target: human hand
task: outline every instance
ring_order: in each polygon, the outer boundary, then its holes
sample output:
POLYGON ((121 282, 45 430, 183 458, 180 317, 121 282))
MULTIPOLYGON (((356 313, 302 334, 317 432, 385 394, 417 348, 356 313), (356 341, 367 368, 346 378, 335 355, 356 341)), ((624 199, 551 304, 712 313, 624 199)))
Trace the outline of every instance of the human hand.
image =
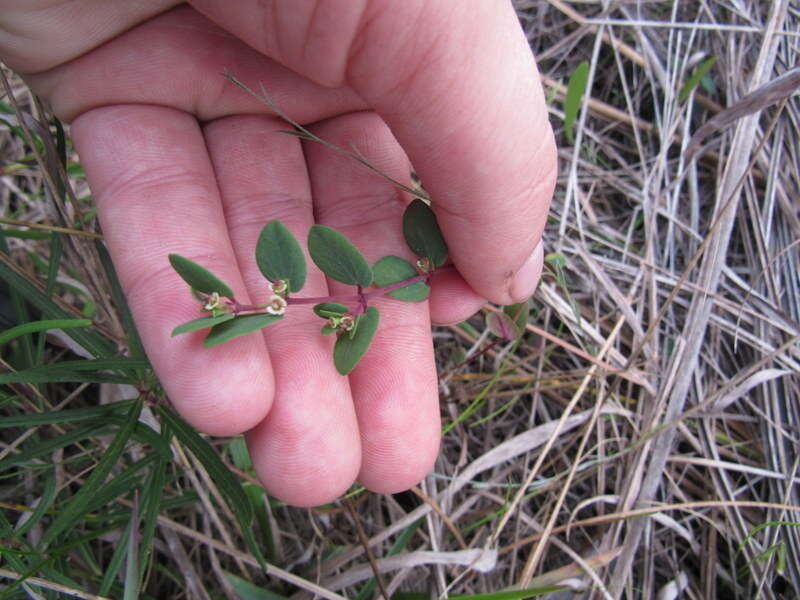
MULTIPOLYGON (((103 232, 150 359, 174 406, 196 428, 214 435, 246 433, 253 464, 267 490, 294 505, 318 505, 341 495, 356 478, 373 491, 394 492, 409 488, 429 471, 439 450, 439 406, 429 324, 459 321, 475 311, 485 298, 505 305, 528 297, 535 287, 543 261, 540 240, 556 172, 554 145, 534 62, 509 2, 480 2, 467 9, 455 2, 296 2, 276 3, 199 1, 186 6, 174 1, 6 0, 0 13, 0 55, 72 125, 72 136, 92 186, 103 232), (410 159, 431 195, 457 271, 436 276, 430 301, 416 304, 380 299, 381 326, 369 352, 349 378, 337 374, 330 359, 332 340, 319 334, 319 319, 309 310, 291 311, 279 324, 213 349, 201 348, 202 332, 170 339, 174 326, 197 315, 184 286, 166 260, 172 252, 197 260, 231 284, 239 301, 261 302, 270 294, 252 258, 258 232, 267 221, 280 219, 302 240, 315 221, 340 229, 373 261, 389 253, 409 257, 399 225, 407 197, 381 179, 327 149, 276 132, 287 126, 221 76, 226 69, 254 87, 262 83, 281 108, 321 137, 343 147, 353 147, 390 175, 406 181, 410 159)), ((321 296, 337 292, 340 286, 312 269, 302 295, 321 296)))

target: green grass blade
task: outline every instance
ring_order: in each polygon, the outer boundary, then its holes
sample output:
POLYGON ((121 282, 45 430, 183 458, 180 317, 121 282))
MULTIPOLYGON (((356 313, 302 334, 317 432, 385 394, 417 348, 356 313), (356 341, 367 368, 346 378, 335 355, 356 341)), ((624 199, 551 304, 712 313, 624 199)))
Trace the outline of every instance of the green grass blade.
POLYGON ((134 358, 147 358, 145 354, 138 331, 128 304, 109 254, 102 240, 96 239, 94 242, 97 253, 110 285, 110 290, 116 307, 118 308, 124 329, 126 333, 130 355, 134 358))
POLYGON ((693 90, 698 86, 701 81, 716 63, 718 58, 712 56, 699 65, 692 75, 686 80, 679 93, 678 98, 678 102, 682 104, 687 100, 693 90))
POLYGON ((70 422, 77 422, 107 417, 129 407, 135 401, 131 400, 127 400, 101 406, 76 409, 68 409, 29 414, 3 416, 0 420, 0 429, 11 427, 22 427, 27 428, 44 425, 69 423, 70 422))
MULTIPOLYGON (((11 267, 6 255, 0 254, 0 278, 6 282, 11 290, 17 293, 35 308, 41 312, 41 317, 45 319, 67 320, 75 317, 57 306, 49 297, 11 267)), ((116 352, 115 347, 92 328, 73 328, 66 332, 72 339, 89 352, 99 358, 106 358, 114 356, 116 352)))
POLYGON ((128 374, 148 367, 147 361, 142 359, 118 358, 116 359, 103 359, 66 361, 53 365, 47 365, 35 367, 12 373, 5 373, 0 375, 0 384, 13 383, 85 382, 91 382, 136 383, 137 379, 128 374), (102 371, 121 371, 126 375, 107 374, 102 371))
MULTIPOLYGON (((151 558, 158 518, 161 506, 161 501, 167 478, 167 470, 168 460, 159 460, 154 465, 145 483, 142 495, 142 508, 141 517, 142 529, 139 547, 139 586, 144 588, 151 558)), ((164 438, 165 444, 169 441, 164 438)))
MULTIPOLYGON (((386 554, 386 557, 397 555, 404 550, 416 532, 423 523, 425 519, 419 519, 403 530, 403 531, 395 542, 386 554)), ((373 577, 364 584, 357 595, 354 600, 369 600, 377 585, 377 580, 373 577)))
POLYGON ((28 530, 39 522, 44 517, 51 505, 56 495, 56 475, 55 470, 52 466, 41 474, 44 479, 37 505, 26 521, 15 530, 15 535, 19 538, 25 534, 28 530))
POLYGON ((104 483, 106 478, 116 464, 135 428, 143 405, 143 399, 139 398, 131 408, 126 417, 126 423, 119 431, 83 485, 56 517, 48 529, 44 532, 41 542, 42 549, 49 546, 61 533, 77 524, 80 519, 86 514, 87 508, 104 483))
POLYGON ((241 600, 286 600, 286 597, 262 588, 238 576, 225 571, 225 576, 231 584, 234 590, 241 600))
POLYGON ((587 86, 589 70, 589 63, 583 60, 576 68, 570 77, 567 86, 564 103, 564 128, 567 139, 570 144, 574 144, 574 130, 575 124, 587 86))
POLYGON ((55 320, 49 319, 25 323, 8 329, 0 333, 0 344, 6 343, 18 337, 32 333, 39 332, 44 332, 49 330, 60 329, 64 330, 75 327, 85 327, 92 324, 91 319, 75 319, 55 320))
POLYGON ((131 515, 128 525, 122 532, 120 537, 117 541, 111 559, 105 567, 105 569, 98 593, 101 596, 107 596, 111 590, 115 582, 117 576, 125 559, 129 552, 128 543, 131 536, 134 523, 133 515, 131 515))
POLYGON ((170 428, 180 442, 190 450, 203 466, 228 502, 239 525, 242 533, 251 551, 260 563, 264 565, 263 557, 255 541, 252 529, 253 515, 252 507, 239 479, 227 468, 211 445, 184 421, 173 412, 160 406, 158 412, 162 419, 170 428))
POLYGON ((38 441, 35 445, 23 452, 6 457, 0 461, 0 473, 12 467, 49 454, 60 448, 66 447, 81 440, 108 433, 111 429, 107 423, 95 423, 77 428, 74 430, 50 439, 38 441))

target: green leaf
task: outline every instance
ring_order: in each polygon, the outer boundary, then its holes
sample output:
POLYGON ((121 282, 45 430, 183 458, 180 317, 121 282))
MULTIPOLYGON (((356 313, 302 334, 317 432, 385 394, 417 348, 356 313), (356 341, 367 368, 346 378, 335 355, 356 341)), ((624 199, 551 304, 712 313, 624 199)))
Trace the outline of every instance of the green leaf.
POLYGON ((564 122, 565 134, 569 143, 574 143, 574 128, 577 116, 581 106, 583 97, 587 86, 589 70, 589 65, 587 61, 582 61, 571 75, 568 82, 564 102, 564 122))
POLYGON ((240 316, 213 327, 203 343, 204 347, 209 348, 216 346, 235 338, 249 334, 265 327, 283 318, 282 315, 255 314, 240 316))
POLYGON ((201 317, 187 322, 177 327, 172 331, 171 336, 176 336, 185 333, 192 332, 217 325, 233 319, 236 316, 232 314, 227 314, 217 317, 201 317))
POLYGON ((323 302, 318 304, 314 305, 313 309, 314 313, 323 318, 338 317, 348 313, 350 309, 348 306, 339 303, 331 302, 323 302))
POLYGON ((143 404, 143 399, 141 398, 134 403, 126 417, 126 421, 102 455, 101 459, 81 487, 65 507, 61 508, 42 537, 41 546, 46 548, 62 532, 76 525, 87 512, 87 508, 95 495, 104 484, 107 477, 118 461, 136 427, 143 404))
POLYGON ((266 224, 260 234, 255 251, 256 261, 261 271, 268 280, 273 281, 281 280, 286 281, 291 292, 297 292, 304 286, 306 275, 306 263, 301 247, 291 231, 279 221, 275 220, 266 224))
POLYGON ((375 307, 368 307, 361 320, 356 335, 351 339, 349 335, 343 334, 338 337, 334 349, 334 363, 339 373, 345 376, 352 371, 367 351, 377 329, 379 321, 379 313, 375 307))
POLYGON ((527 323, 530 312, 530 308, 528 302, 526 302, 505 306, 503 311, 513 322, 518 332, 517 338, 525 333, 527 323))
POLYGON ((687 100, 691 93, 697 86, 715 64, 717 60, 716 57, 712 56, 699 65, 690 78, 685 82, 680 91, 678 97, 678 102, 683 103, 687 100))
POLYGON ((227 468, 211 445, 174 413, 163 407, 159 407, 158 412, 165 424, 171 428, 180 442, 190 450, 203 466, 220 491, 225 497, 240 527, 247 545, 262 567, 266 568, 262 554, 255 542, 252 526, 254 516, 252 506, 238 478, 227 468))
POLYGON ((112 297, 120 315, 122 325, 126 333, 130 355, 135 358, 146 358, 139 334, 131 312, 106 246, 101 240, 95 239, 94 243, 96 251, 107 277, 112 297))
POLYGON ((212 273, 197 263, 191 260, 177 254, 169 254, 169 260, 173 268, 180 276, 187 283, 194 289, 200 292, 208 294, 216 292, 221 296, 232 298, 234 293, 229 286, 212 273))
MULTIPOLYGON (((6 255, 0 253, 0 279, 4 280, 15 294, 18 294, 37 309, 41 311, 41 316, 46 319, 69 319, 75 316, 63 310, 19 272, 6 255)), ((65 332, 81 346, 95 356, 100 357, 109 357, 116 354, 116 347, 103 337, 93 328, 72 328, 65 332)))
POLYGON ((446 262, 448 255, 448 249, 438 224, 435 213, 426 203, 419 199, 415 199, 407 207, 403 216, 403 231, 406 242, 414 253, 421 258, 427 258, 433 267, 440 267, 446 262))
POLYGON ((147 360, 123 358, 120 359, 104 359, 65 361, 55 364, 31 368, 16 372, 0 374, 0 384, 13 383, 85 382, 116 383, 135 383, 136 379, 135 374, 136 370, 148 368, 147 360), (101 372, 108 370, 122 371, 131 375, 122 375, 108 374, 101 372))
POLYGON ((3 344, 17 337, 31 333, 56 329, 68 329, 74 327, 85 327, 91 325, 92 321, 89 319, 51 319, 31 322, 19 325, 6 330, 0 333, 0 344, 3 344))
POLYGON ((346 284, 359 286, 365 288, 371 284, 373 275, 370 267, 366 260, 360 252, 344 235, 329 227, 321 225, 314 225, 309 232, 308 241, 308 250, 315 264, 328 276, 335 280, 346 284))
POLYGON ((517 338, 518 331, 512 319, 504 313, 493 312, 486 315, 486 325, 494 335, 506 341, 511 341, 517 338))
POLYGON ((231 573, 225 572, 225 575, 231 584, 237 596, 242 600, 285 600, 286 597, 262 588, 240 577, 231 573))
POLYGON ((337 328, 329 326, 331 325, 326 324, 321 329, 321 333, 324 335, 330 335, 336 332, 337 328))
MULTIPOLYGON (((379 260, 373 267, 375 284, 381 288, 412 278, 418 275, 417 271, 409 262, 402 258, 390 255, 379 260)), ((426 300, 430 293, 430 287, 424 281, 418 281, 410 285, 393 291, 386 294, 397 299, 412 302, 418 302, 426 300)))

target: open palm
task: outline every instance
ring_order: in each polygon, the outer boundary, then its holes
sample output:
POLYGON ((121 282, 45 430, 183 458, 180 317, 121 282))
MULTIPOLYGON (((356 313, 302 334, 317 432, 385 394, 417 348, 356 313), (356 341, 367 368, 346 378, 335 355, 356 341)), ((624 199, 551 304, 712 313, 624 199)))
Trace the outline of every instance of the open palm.
MULTIPOLYGON (((254 465, 268 491, 294 505, 317 505, 339 496, 356 479, 374 491, 391 492, 407 489, 429 472, 439 448, 439 407, 429 323, 465 319, 485 298, 505 304, 525 298, 534 289, 541 267, 541 235, 555 174, 555 154, 535 66, 509 3, 479 3, 464 11, 453 2, 237 2, 197 1, 188 6, 172 1, 6 1, 0 18, 0 56, 50 102, 59 116, 72 122, 72 134, 93 189, 104 234, 151 361, 176 409, 197 428, 215 435, 246 434, 254 465), (391 253, 412 258, 402 238, 401 215, 410 198, 390 184, 326 148, 277 132, 287 126, 221 75, 226 69, 251 86, 262 84, 285 111, 321 137, 343 147, 353 147, 386 173, 407 182, 411 160, 430 192, 457 271, 437 276, 429 302, 416 304, 380 299, 381 325, 371 350, 348 378, 337 374, 331 360, 332 339, 319 335, 320 319, 302 307, 294 307, 279 324, 213 349, 202 349, 202 332, 169 338, 174 326, 199 315, 183 284, 168 264, 167 255, 175 252, 200 262, 231 284, 239 301, 262 302, 271 295, 252 255, 263 224, 278 218, 302 241, 314 222, 340 229, 372 261, 391 253)), ((301 295, 322 296, 349 291, 312 268, 301 295)))

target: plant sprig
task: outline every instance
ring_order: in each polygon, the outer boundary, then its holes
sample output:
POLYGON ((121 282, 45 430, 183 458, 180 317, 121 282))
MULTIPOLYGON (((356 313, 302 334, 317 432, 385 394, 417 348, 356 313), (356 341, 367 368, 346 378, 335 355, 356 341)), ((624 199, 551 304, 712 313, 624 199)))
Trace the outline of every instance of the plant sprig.
POLYGON ((292 296, 303 289, 306 278, 306 262, 300 244, 290 230, 277 220, 267 223, 260 233, 255 251, 256 263, 266 279, 271 295, 266 303, 254 305, 242 304, 236 299, 230 286, 203 266, 178 254, 170 254, 169 260, 176 272, 191 288, 195 297, 202 303, 203 316, 180 325, 173 330, 172 336, 210 328, 204 342, 204 347, 213 347, 233 339, 259 330, 281 320, 291 305, 312 304, 314 313, 325 321, 320 330, 323 335, 337 335, 333 353, 334 363, 339 373, 346 375, 354 369, 369 348, 379 325, 379 311, 370 303, 377 297, 386 295, 402 301, 419 302, 426 300, 430 293, 429 281, 435 272, 451 268, 446 265, 448 251, 434 213, 424 201, 415 198, 406 208, 402 226, 406 242, 419 259, 415 265, 397 256, 386 256, 371 266, 363 255, 344 235, 332 228, 321 225, 313 225, 308 234, 307 246, 312 260, 323 273, 332 279, 355 287, 355 293, 312 298, 292 296))

